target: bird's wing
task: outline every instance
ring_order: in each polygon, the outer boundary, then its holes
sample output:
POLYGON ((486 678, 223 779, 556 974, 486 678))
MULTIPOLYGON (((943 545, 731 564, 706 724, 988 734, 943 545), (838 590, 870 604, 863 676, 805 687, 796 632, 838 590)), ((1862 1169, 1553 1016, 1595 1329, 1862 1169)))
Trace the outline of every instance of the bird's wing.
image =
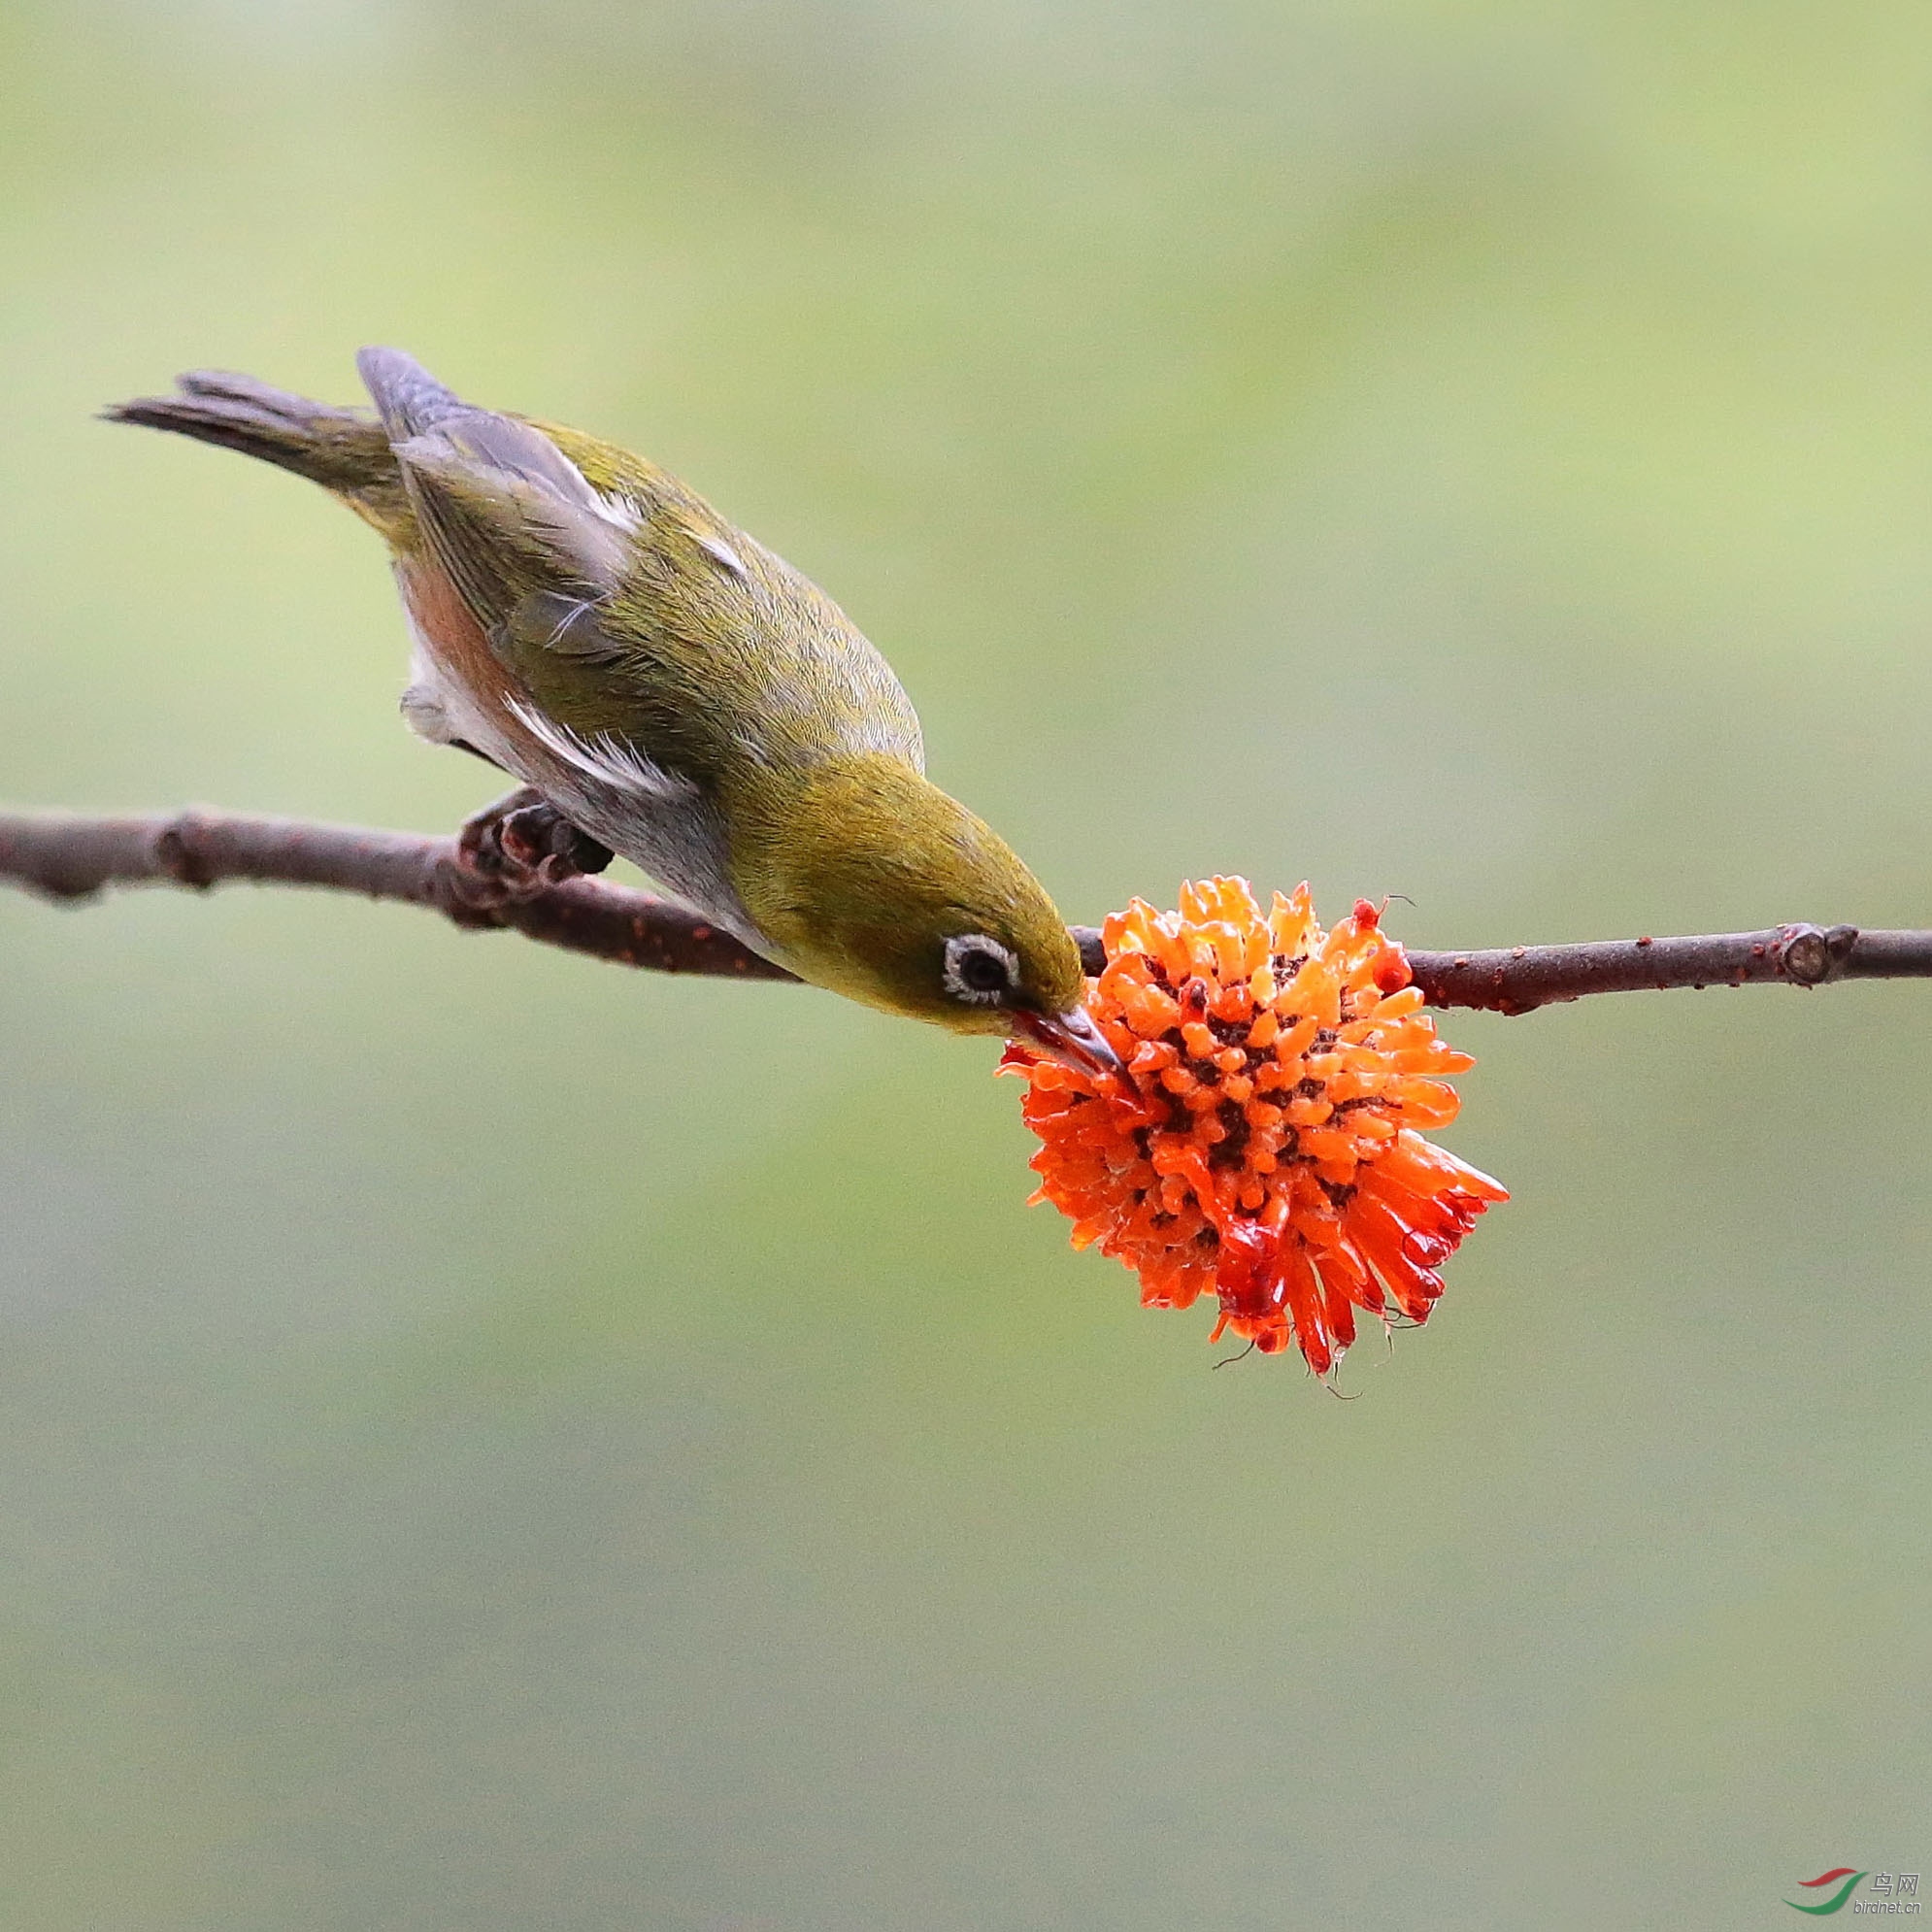
POLYGON ((824 593, 723 518, 668 473, 570 431, 469 406, 399 351, 366 350, 357 360, 390 439, 426 546, 477 620, 493 653, 553 718, 584 738, 626 745, 656 766, 703 783, 744 758, 770 765, 803 764, 836 749, 883 750, 922 765, 917 718, 886 664, 824 593))
POLYGON ((357 362, 382 417, 426 545, 499 654, 512 630, 530 631, 551 647, 597 653, 588 630, 569 626, 569 616, 609 595, 622 577, 635 514, 619 500, 599 494, 550 438, 524 422, 464 403, 400 351, 365 349, 357 362))

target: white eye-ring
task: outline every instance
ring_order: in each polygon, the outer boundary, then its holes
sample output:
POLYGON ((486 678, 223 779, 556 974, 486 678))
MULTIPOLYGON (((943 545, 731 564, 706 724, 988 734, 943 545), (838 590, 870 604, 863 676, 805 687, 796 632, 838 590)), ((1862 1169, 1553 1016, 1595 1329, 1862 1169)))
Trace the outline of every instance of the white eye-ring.
POLYGON ((976 1005, 995 1005, 1012 994, 1018 986, 1018 966, 1014 952, 986 935, 971 934, 952 937, 946 944, 944 978, 947 992, 963 1002, 976 1005))

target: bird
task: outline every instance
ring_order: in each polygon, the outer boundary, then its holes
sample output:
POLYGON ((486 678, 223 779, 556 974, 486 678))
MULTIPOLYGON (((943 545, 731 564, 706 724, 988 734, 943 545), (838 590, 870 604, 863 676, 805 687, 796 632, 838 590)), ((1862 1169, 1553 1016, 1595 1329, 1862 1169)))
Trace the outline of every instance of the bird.
POLYGON ((654 462, 575 429, 465 402, 399 350, 369 347, 355 360, 374 410, 321 404, 239 374, 201 370, 178 377, 176 393, 113 404, 102 416, 237 450, 321 484, 385 540, 414 648, 402 716, 420 739, 470 751, 511 775, 518 788, 471 818, 460 841, 476 889, 519 889, 623 856, 707 919, 801 980, 869 1006, 966 1034, 995 1034, 1087 1073, 1117 1074, 1120 1059, 1086 1011, 1080 950, 1046 889, 999 834, 927 778, 918 716, 884 658, 824 592, 654 462))

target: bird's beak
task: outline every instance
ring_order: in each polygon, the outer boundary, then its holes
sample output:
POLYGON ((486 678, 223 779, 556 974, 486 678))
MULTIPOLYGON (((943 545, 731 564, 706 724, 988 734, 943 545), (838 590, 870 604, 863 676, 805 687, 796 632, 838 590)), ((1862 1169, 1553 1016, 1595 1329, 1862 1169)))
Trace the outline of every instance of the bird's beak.
POLYGON ((1063 1015, 1049 1016, 1021 1010, 1014 1013, 1014 1035, 1045 1056, 1083 1073, 1103 1078, 1123 1074, 1123 1061, 1083 1008, 1076 1007, 1063 1015))

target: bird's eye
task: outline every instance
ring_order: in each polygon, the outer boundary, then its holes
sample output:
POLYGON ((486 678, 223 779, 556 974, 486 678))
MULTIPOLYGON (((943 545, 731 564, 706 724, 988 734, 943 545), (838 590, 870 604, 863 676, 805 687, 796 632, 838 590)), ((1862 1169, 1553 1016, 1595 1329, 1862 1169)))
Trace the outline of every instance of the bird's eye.
POLYGON ((953 938, 947 943, 945 961, 945 982, 948 992, 968 1004, 997 1004, 1015 990, 1018 983, 1017 962, 1010 949, 984 935, 968 935, 953 938))

